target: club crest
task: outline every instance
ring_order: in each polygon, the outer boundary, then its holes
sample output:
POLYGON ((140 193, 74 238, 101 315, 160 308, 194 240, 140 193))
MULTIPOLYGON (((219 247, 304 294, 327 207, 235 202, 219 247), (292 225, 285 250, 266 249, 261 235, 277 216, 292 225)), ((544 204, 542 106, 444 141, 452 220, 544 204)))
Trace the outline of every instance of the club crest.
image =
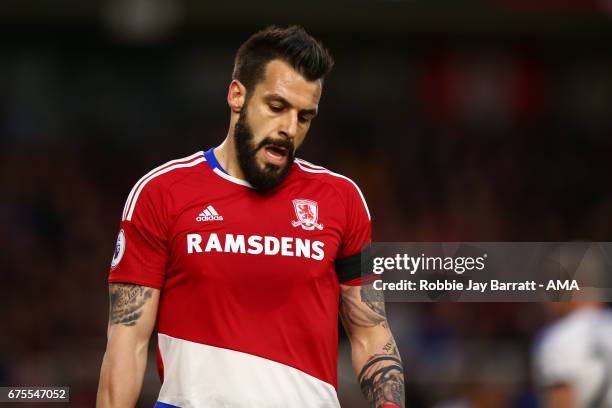
POLYGON ((317 223, 318 215, 318 207, 317 202, 311 200, 303 199, 296 199, 292 201, 297 219, 291 222, 293 227, 301 226, 305 230, 313 230, 316 228, 320 230, 323 230, 323 225, 317 223))

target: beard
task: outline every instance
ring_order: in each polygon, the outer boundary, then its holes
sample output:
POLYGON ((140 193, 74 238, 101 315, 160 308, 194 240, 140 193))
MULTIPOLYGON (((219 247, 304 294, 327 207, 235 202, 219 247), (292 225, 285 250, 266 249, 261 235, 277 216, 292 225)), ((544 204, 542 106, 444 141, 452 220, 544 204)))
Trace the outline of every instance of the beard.
POLYGON ((288 175, 294 162, 295 154, 294 144, 290 141, 285 139, 275 139, 268 137, 264 138, 260 143, 254 145, 254 136, 247 122, 247 111, 245 107, 240 113, 239 118, 235 126, 234 136, 236 144, 237 158, 241 169, 246 179, 255 189, 261 192, 266 192, 271 190, 280 184, 288 175), (275 146, 285 148, 287 152, 287 159, 283 167, 267 163, 262 167, 257 161, 256 154, 260 150, 268 146, 275 146))

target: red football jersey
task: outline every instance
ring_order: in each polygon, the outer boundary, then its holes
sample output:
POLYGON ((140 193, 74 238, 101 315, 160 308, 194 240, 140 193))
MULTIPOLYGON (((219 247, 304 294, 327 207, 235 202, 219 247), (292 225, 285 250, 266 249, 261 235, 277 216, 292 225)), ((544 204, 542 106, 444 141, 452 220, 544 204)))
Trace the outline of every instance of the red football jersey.
POLYGON ((337 362, 339 283, 355 284, 360 282, 359 260, 361 251, 369 243, 371 235, 370 215, 363 196, 357 186, 348 178, 296 158, 287 179, 269 193, 260 193, 244 181, 230 176, 219 165, 211 149, 160 166, 147 174, 135 185, 126 202, 108 281, 131 283, 161 289, 158 317, 158 367, 162 384, 157 407, 252 407, 256 406, 337 407, 337 362))

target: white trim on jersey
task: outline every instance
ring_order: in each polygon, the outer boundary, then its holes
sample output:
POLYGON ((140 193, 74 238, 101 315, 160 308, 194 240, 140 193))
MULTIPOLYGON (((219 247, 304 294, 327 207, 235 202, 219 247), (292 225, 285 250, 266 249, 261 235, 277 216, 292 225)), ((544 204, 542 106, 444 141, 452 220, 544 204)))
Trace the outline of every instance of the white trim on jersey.
POLYGON ((360 196, 368 217, 368 220, 371 220, 369 209, 365 199, 360 189, 354 181, 347 177, 337 173, 331 171, 322 167, 314 165, 308 162, 301 159, 296 158, 295 163, 303 170, 307 172, 316 173, 324 173, 347 180, 355 187, 360 196))
POLYGON ((131 206, 131 202, 134 195, 138 187, 145 179, 166 167, 177 163, 184 162, 195 159, 200 156, 204 157, 203 156, 203 150, 186 157, 169 161, 160 166, 157 167, 152 170, 139 179, 130 192, 125 202, 122 216, 122 220, 125 220, 128 212, 128 208, 131 206))
POLYGON ((206 161, 201 150, 200 152, 185 158, 171 161, 153 170, 139 180, 134 187, 128 197, 128 201, 126 201, 126 207, 124 210, 124 216, 122 220, 131 221, 138 198, 145 185, 151 180, 158 176, 180 168, 192 167, 206 161), (132 199, 130 203, 130 198, 132 199))
POLYGON ((158 342, 164 373, 164 379, 158 398, 161 402, 185 408, 208 408, 225 407, 248 408, 255 407, 340 408, 335 388, 330 384, 293 367, 271 360, 243 352, 198 343, 158 333, 158 342))
POLYGON ((329 170, 321 166, 317 165, 314 164, 305 160, 298 158, 297 158, 294 160, 300 163, 300 164, 308 166, 313 168, 314 169, 326 170, 329 171, 329 170))
POLYGON ((251 188, 254 188, 251 184, 246 181, 232 176, 226 173, 219 169, 220 168, 214 167, 216 168, 212 169, 216 174, 224 178, 229 181, 234 183, 237 184, 251 188))

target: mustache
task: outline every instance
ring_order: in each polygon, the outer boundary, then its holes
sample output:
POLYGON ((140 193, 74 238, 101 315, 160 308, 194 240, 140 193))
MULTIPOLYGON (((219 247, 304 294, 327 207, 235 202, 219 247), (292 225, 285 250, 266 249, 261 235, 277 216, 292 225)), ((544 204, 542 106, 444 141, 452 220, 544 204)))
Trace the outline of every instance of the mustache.
POLYGON ((270 137, 266 137, 256 147, 255 152, 269 145, 273 145, 287 149, 290 156, 294 153, 294 146, 292 142, 286 139, 274 139, 270 137))

